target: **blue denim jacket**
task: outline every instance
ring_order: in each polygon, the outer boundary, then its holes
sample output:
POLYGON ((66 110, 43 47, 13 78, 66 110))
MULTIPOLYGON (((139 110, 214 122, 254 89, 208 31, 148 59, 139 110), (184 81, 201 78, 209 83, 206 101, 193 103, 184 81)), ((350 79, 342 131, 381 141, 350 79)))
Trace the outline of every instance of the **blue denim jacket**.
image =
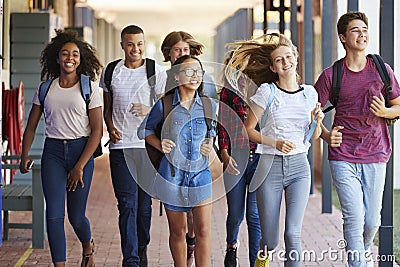
MULTIPOLYGON (((168 155, 164 156, 160 164, 159 173, 168 183, 159 183, 156 187, 158 197, 168 198, 161 201, 180 207, 193 207, 201 201, 211 197, 211 174, 208 167, 208 158, 200 154, 200 147, 203 141, 208 135, 206 121, 204 117, 203 104, 197 92, 196 93, 194 102, 188 110, 180 104, 180 97, 177 89, 172 100, 173 109, 170 114, 163 126, 162 135, 161 139, 167 138, 173 141, 176 145, 168 155), (172 165, 175 170, 175 176, 171 175, 171 169, 172 165)), ((154 106, 148 116, 145 128, 145 137, 155 134, 155 130, 158 124, 163 118, 163 110, 162 101, 159 100, 154 106)), ((209 135, 215 138, 216 134, 215 124, 216 106, 212 100, 212 106, 214 119, 214 123, 212 123, 209 135)))

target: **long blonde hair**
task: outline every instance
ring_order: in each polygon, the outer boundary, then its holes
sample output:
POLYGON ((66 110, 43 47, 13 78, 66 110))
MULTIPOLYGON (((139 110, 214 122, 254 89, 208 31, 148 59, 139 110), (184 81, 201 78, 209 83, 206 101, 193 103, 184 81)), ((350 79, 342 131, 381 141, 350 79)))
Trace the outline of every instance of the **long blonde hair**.
MULTIPOLYGON (((266 34, 252 40, 235 42, 228 44, 233 53, 225 69, 225 76, 230 85, 236 89, 238 89, 239 80, 243 79, 246 80, 250 79, 258 88, 263 83, 270 83, 279 80, 278 75, 270 70, 270 66, 272 65, 272 60, 271 53, 276 49, 282 46, 286 46, 291 49, 296 59, 298 58, 298 53, 297 49, 289 39, 282 34, 272 33, 270 34, 266 34)), ((300 81, 299 75, 297 75, 297 80, 300 81)))

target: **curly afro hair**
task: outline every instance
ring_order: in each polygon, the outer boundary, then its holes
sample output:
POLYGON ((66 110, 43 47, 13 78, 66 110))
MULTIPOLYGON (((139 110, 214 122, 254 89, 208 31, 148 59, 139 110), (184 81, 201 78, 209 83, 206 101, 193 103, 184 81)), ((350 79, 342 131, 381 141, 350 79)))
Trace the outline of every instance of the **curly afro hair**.
POLYGON ((79 38, 77 32, 73 30, 56 30, 56 36, 53 38, 51 40, 44 49, 41 54, 40 62, 41 66, 41 79, 44 80, 56 78, 60 76, 60 67, 57 61, 59 53, 63 46, 67 43, 72 43, 76 44, 79 49, 80 53, 80 64, 77 69, 77 74, 79 75, 84 74, 90 77, 92 81, 96 80, 97 75, 101 73, 102 66, 98 58, 96 49, 93 46, 79 38))

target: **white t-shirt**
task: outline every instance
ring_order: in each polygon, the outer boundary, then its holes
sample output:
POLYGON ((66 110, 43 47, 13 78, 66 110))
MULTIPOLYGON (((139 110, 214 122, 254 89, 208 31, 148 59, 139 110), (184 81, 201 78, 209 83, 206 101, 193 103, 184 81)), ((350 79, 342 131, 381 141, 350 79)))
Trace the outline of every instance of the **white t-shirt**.
MULTIPOLYGON (((120 60, 113 71, 111 84, 112 92, 112 118, 114 126, 120 133, 123 139, 115 144, 111 143, 109 149, 138 148, 144 148, 145 144, 144 140, 140 140, 137 135, 137 129, 145 117, 145 116, 138 117, 130 112, 131 106, 134 103, 140 103, 149 106, 153 105, 150 100, 150 94, 151 90, 147 78, 145 63, 138 68, 134 69, 127 68, 124 64, 124 60, 120 60)), ((155 95, 163 94, 165 90, 166 79, 167 77, 165 69, 156 63, 155 68, 156 76, 155 95)), ((99 86, 103 88, 104 92, 109 92, 104 82, 104 75, 105 69, 104 67, 101 77, 99 86)))
MULTIPOLYGON (((304 142, 309 131, 309 126, 311 122, 311 111, 314 109, 317 102, 317 93, 313 86, 309 85, 301 85, 299 90, 292 92, 279 88, 274 84, 275 90, 274 98, 268 111, 268 116, 265 125, 261 130, 262 134, 271 138, 279 140, 287 140, 295 144, 297 147, 288 154, 290 155, 307 152, 310 146, 310 142, 304 142)), ((266 108, 271 91, 269 84, 263 83, 257 90, 256 94, 250 98, 251 101, 264 109, 266 108)), ((267 145, 263 145, 259 144, 256 151, 257 153, 266 154, 287 155, 272 147, 267 145)))
MULTIPOLYGON (((46 127, 46 131, 45 135, 48 137, 58 139, 76 139, 82 137, 89 136, 91 133, 91 129, 86 109, 86 104, 82 96, 79 82, 69 88, 64 88, 60 87, 58 77, 51 84, 44 102, 44 108, 46 127)), ((95 83, 91 82, 91 91, 89 109, 91 109, 102 106, 102 101, 100 97, 99 87, 95 83)), ((33 103, 37 105, 41 105, 38 97, 39 87, 35 93, 33 99, 33 103)))

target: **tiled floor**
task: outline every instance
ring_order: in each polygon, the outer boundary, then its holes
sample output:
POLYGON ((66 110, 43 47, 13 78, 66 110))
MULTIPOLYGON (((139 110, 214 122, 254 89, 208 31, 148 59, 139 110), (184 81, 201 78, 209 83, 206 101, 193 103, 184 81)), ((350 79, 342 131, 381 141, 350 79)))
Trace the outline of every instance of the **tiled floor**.
MULTIPOLYGON (((95 173, 89 199, 87 214, 91 222, 92 232, 96 245, 95 261, 97 266, 113 267, 121 265, 122 258, 120 250, 120 241, 118 227, 116 202, 112 188, 107 154, 95 160, 95 173)), ((310 197, 305 216, 302 235, 303 249, 310 257, 304 261, 303 266, 345 266, 344 251, 338 247, 338 243, 341 239, 342 222, 340 212, 334 209, 332 214, 321 214, 321 195, 317 192, 310 197)), ((0 266, 52 266, 47 242, 45 249, 29 249, 31 239, 31 230, 11 229, 9 241, 3 241, 3 245, 0 249, 0 266)), ((168 246, 168 228, 165 213, 159 217, 159 202, 153 199, 153 212, 151 232, 151 242, 148 249, 149 266, 173 266, 172 258, 168 246)), ((225 198, 222 198, 214 202, 212 216, 212 257, 210 266, 222 267, 225 247, 225 221, 227 208, 225 198)), ((79 266, 81 258, 81 247, 68 222, 66 222, 67 246, 67 266, 79 266)), ((247 252, 247 238, 246 227, 243 222, 239 237, 241 245, 238 252, 240 266, 249 266, 247 252)), ((11 220, 18 221, 29 220, 30 216, 29 212, 11 212, 11 220)), ((283 262, 279 260, 279 254, 275 253, 270 267, 283 266, 283 262)), ((281 250, 283 245, 283 232, 281 238, 280 246, 277 250, 281 250)), ((372 252, 377 255, 377 247, 373 247, 372 252)), ((280 224, 283 228, 283 220, 280 224)))

